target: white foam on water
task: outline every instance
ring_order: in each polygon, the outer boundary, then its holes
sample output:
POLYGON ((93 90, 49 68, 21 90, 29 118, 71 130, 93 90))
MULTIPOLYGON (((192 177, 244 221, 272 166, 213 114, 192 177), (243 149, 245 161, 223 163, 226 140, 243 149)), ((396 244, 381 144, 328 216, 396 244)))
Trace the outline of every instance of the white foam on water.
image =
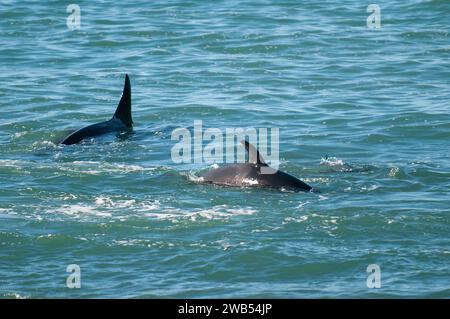
POLYGON ((321 158, 320 163, 320 165, 330 167, 338 171, 343 172, 349 172, 354 171, 354 168, 350 165, 344 162, 343 160, 336 157, 329 157, 325 158, 321 158))
POLYGON ((0 216, 2 216, 4 218, 13 218, 13 216, 17 216, 18 215, 17 212, 10 208, 0 208, 0 216))
POLYGON ((15 299, 27 299, 28 297, 21 295, 17 293, 6 293, 1 296, 8 298, 12 298, 11 297, 15 299))
POLYGON ((129 239, 131 240, 113 240, 112 242, 117 245, 122 246, 135 246, 141 244, 139 240, 133 239, 129 239))
POLYGON ((62 214, 71 216, 80 217, 86 215, 90 215, 100 217, 110 217, 113 215, 109 212, 106 212, 98 211, 95 206, 86 205, 82 204, 76 204, 72 205, 63 205, 62 207, 54 209, 47 211, 50 213, 62 214))
POLYGON ((307 201, 305 202, 300 202, 298 206, 297 207, 297 208, 301 208, 305 206, 311 202, 307 201))
POLYGON ((46 140, 42 141, 37 141, 32 144, 32 149, 36 150, 42 148, 54 148, 54 149, 58 148, 62 148, 62 145, 56 144, 54 142, 46 140))
POLYGON ((11 139, 14 140, 19 138, 27 134, 29 132, 27 131, 23 131, 21 132, 17 132, 13 134, 11 139))
POLYGON ((200 220, 223 220, 228 219, 235 216, 244 215, 252 215, 258 212, 254 209, 248 208, 229 208, 225 205, 218 205, 220 206, 215 206, 210 209, 203 209, 192 211, 187 211, 176 208, 167 208, 165 213, 146 213, 145 216, 155 218, 161 220, 170 220, 174 222, 185 220, 195 221, 200 220))
POLYGON ((391 177, 395 177, 398 173, 401 170, 397 167, 392 167, 389 171, 388 176, 391 177))
MULTIPOLYGON (((124 221, 132 216, 136 216, 136 213, 152 211, 160 209, 161 205, 156 199, 151 201, 147 200, 140 202, 133 199, 125 199, 113 196, 100 195, 93 198, 91 204, 85 203, 65 204, 59 207, 50 209, 45 209, 46 213, 51 214, 61 214, 77 218, 85 218, 91 216, 105 218, 112 218, 124 221)), ((37 214, 33 214, 33 218, 36 218, 37 214)))
POLYGON ((342 166, 345 164, 344 161, 335 157, 330 157, 326 158, 321 158, 320 165, 331 166, 342 166))
POLYGON ((149 168, 138 165, 117 164, 115 164, 113 165, 110 164, 106 165, 112 168, 112 169, 116 169, 119 171, 127 172, 152 171, 156 169, 157 168, 151 167, 149 168))
POLYGON ((372 191, 377 189, 380 187, 377 185, 368 185, 370 186, 365 186, 361 187, 361 190, 364 191, 372 191))
POLYGON ((156 201, 148 203, 149 202, 143 203, 141 203, 137 210, 140 211, 150 211, 157 210, 161 208, 160 202, 157 199, 156 201))
POLYGON ((254 229, 250 232, 255 233, 261 233, 275 231, 281 229, 281 227, 279 226, 270 226, 266 229, 254 229))
POLYGON ((39 239, 49 238, 56 237, 56 235, 54 234, 46 234, 44 235, 40 235, 36 238, 39 239))
POLYGON ((68 200, 72 200, 77 199, 77 196, 73 194, 69 194, 63 197, 61 198, 66 201, 68 200))
POLYGON ((301 223, 307 221, 309 217, 305 215, 304 216, 296 217, 286 217, 283 221, 282 223, 283 225, 291 223, 301 223))
POLYGON ((224 240, 220 240, 215 243, 218 243, 221 248, 225 251, 232 247, 232 246, 228 241, 224 240))
POLYGON ((100 162, 92 161, 74 161, 73 164, 80 165, 96 165, 101 164, 100 162))
POLYGON ((317 178, 304 178, 303 180, 308 183, 326 183, 330 182, 330 179, 328 178, 321 177, 317 178))
MULTIPOLYGON (((47 214, 60 214, 76 218, 89 218, 90 216, 100 218, 117 219, 123 221, 133 217, 146 217, 161 220, 171 221, 175 223, 182 221, 227 220, 235 216, 248 215, 256 214, 258 210, 247 207, 229 207, 226 205, 221 205, 215 206, 209 209, 198 209, 188 210, 169 206, 164 208, 158 200, 149 200, 139 201, 132 199, 127 199, 117 198, 113 196, 99 195, 92 200, 92 204, 79 203, 71 204, 65 204, 60 207, 45 210, 47 214)), ((37 218, 35 213, 34 218, 37 218)))
POLYGON ((145 167, 138 165, 132 165, 116 163, 109 163, 90 161, 75 161, 70 163, 64 163, 59 166, 60 170, 64 171, 94 175, 98 175, 106 173, 120 173, 147 172, 152 171, 157 169, 154 167, 145 167))
POLYGON ((135 206, 136 202, 135 200, 114 200, 113 198, 105 196, 100 196, 95 198, 95 204, 100 207, 113 208, 111 209, 121 208, 125 208, 135 206))
POLYGON ((148 239, 122 239, 118 240, 114 240, 111 242, 113 245, 122 246, 138 246, 152 248, 156 247, 157 248, 162 248, 173 247, 177 246, 174 243, 162 241, 155 241, 148 239))
POLYGON ((113 201, 108 197, 100 196, 95 199, 95 204, 100 205, 100 206, 103 205, 112 205, 113 203, 113 201))
POLYGON ((337 224, 338 222, 337 218, 331 218, 329 221, 329 223, 333 224, 337 224))
POLYGON ((196 183, 200 183, 204 182, 204 178, 200 176, 198 176, 191 172, 190 172, 185 176, 189 179, 188 180, 196 183))

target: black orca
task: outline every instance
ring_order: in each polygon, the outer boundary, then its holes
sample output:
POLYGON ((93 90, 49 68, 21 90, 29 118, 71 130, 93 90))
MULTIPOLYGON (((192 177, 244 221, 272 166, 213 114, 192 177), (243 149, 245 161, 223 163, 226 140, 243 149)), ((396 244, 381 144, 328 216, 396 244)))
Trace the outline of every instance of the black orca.
POLYGON ((231 165, 219 168, 215 168, 208 171, 202 175, 204 182, 228 186, 253 186, 277 188, 281 188, 301 191, 312 191, 312 187, 295 177, 282 171, 273 169, 268 166, 256 148, 247 141, 241 141, 249 155, 249 162, 231 165), (272 169, 272 174, 266 172, 272 169), (265 172, 261 170, 265 168, 265 172))
POLYGON ((133 123, 131 113, 131 86, 129 77, 127 73, 125 77, 125 82, 121 99, 118 105, 114 115, 110 120, 94 124, 80 129, 73 132, 63 139, 61 144, 70 145, 75 144, 86 138, 93 137, 113 132, 122 132, 131 131, 133 123))

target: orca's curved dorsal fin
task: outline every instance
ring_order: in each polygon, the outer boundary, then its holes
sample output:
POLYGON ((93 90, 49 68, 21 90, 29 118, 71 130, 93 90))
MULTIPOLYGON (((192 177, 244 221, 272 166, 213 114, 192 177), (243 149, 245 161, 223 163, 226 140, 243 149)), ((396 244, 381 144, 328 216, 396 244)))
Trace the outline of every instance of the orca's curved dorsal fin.
POLYGON ((131 127, 133 123, 131 113, 131 87, 130 80, 128 74, 127 75, 126 73, 124 86, 122 96, 114 115, 113 118, 116 118, 122 121, 126 126, 131 127))
POLYGON ((267 166, 263 158, 259 152, 252 144, 245 140, 242 140, 241 143, 242 144, 244 145, 246 150, 249 154, 249 162, 253 164, 255 164, 259 166, 267 166))

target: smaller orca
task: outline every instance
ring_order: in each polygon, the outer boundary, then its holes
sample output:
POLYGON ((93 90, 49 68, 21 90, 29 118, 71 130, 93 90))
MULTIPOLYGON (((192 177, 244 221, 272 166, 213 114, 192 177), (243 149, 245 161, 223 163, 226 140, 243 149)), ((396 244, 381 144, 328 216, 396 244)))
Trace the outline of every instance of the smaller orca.
POLYGON ((131 131, 133 123, 131 113, 131 86, 129 77, 127 73, 125 77, 125 82, 121 99, 118 105, 114 115, 110 120, 94 124, 80 129, 73 132, 63 139, 61 144, 70 145, 75 144, 86 138, 93 137, 113 132, 122 132, 131 131))
POLYGON ((247 141, 241 141, 249 155, 249 162, 245 163, 231 165, 220 168, 215 168, 208 171, 202 176, 205 183, 206 182, 220 185, 231 186, 254 186, 291 189, 301 191, 311 191, 313 188, 307 184, 295 177, 282 171, 271 168, 265 162, 257 149, 247 141), (268 173, 271 169, 272 173, 268 173), (264 174, 263 168, 266 172, 264 174))

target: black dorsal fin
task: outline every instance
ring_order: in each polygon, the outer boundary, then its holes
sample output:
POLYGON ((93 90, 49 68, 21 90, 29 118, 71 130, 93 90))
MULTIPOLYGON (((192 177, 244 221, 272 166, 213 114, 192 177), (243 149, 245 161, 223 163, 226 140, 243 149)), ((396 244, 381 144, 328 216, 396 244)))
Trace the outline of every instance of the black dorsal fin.
POLYGON ((126 74, 125 78, 125 82, 121 99, 116 110, 113 118, 116 118, 123 122, 126 126, 131 127, 133 123, 131 113, 131 87, 130 80, 128 74, 126 74))
POLYGON ((249 162, 260 166, 267 166, 263 158, 259 152, 252 144, 245 140, 244 140, 240 143, 244 145, 246 150, 249 154, 249 162))

